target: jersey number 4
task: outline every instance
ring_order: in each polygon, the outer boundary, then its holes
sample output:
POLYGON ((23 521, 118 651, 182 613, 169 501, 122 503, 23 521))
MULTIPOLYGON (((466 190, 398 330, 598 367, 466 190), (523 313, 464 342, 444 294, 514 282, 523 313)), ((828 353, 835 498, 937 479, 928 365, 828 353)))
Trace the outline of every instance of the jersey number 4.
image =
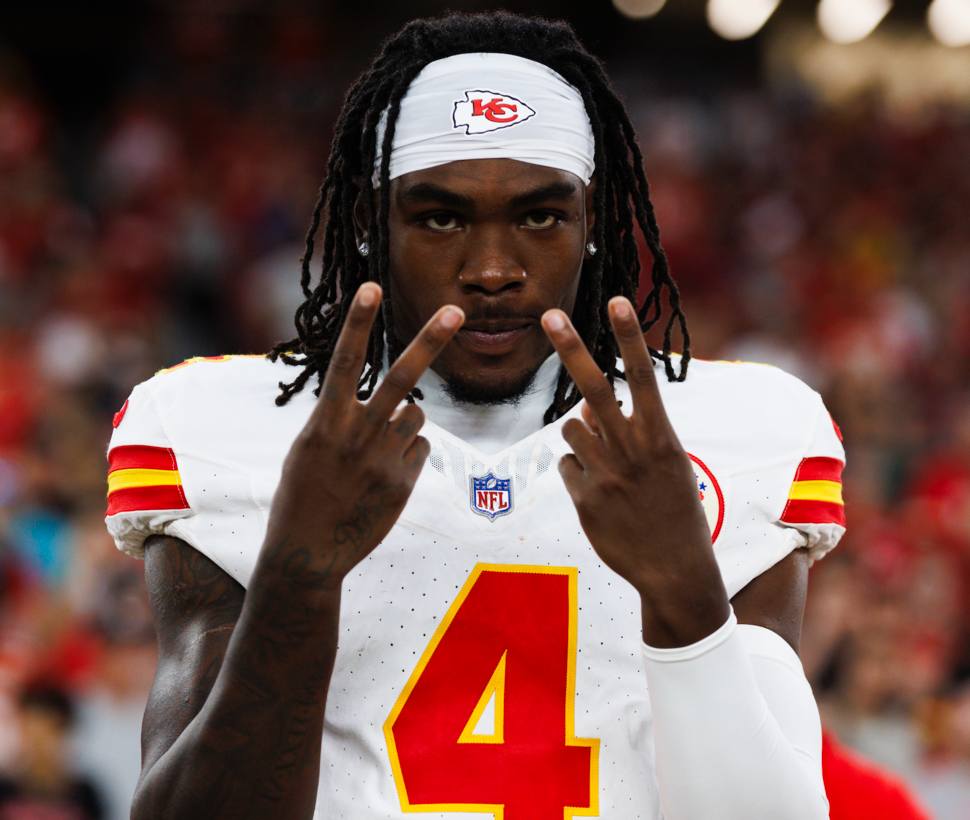
POLYGON ((404 812, 492 812, 498 820, 558 820, 598 814, 598 739, 576 738, 574 732, 577 599, 577 569, 569 568, 477 564, 425 651, 384 726, 393 772, 404 812))

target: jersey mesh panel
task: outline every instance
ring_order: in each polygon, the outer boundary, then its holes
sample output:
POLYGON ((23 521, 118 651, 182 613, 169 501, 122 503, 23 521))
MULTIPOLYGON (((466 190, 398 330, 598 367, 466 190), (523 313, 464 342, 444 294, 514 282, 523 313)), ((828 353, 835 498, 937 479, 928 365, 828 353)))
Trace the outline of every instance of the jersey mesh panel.
POLYGON ((448 442, 442 442, 444 447, 448 454, 450 459, 453 479, 457 487, 464 493, 467 489, 464 454, 457 448, 448 442))
POLYGON ((535 443, 531 443, 519 450, 516 455, 515 480, 515 486, 516 490, 521 491, 526 487, 528 478, 529 466, 535 443))
POLYGON ((544 444, 542 444, 539 455, 536 472, 537 476, 545 472, 549 467, 553 458, 553 454, 550 448, 544 444))

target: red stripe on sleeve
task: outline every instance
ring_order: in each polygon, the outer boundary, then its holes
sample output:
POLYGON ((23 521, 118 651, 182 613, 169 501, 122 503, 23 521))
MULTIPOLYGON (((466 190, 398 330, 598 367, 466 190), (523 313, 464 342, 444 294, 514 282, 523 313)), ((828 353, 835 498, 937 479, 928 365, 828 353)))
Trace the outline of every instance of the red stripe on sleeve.
POLYGON ((107 517, 122 512, 156 510, 165 510, 188 509, 189 507, 181 486, 177 485, 165 486, 142 487, 121 489, 111 493, 108 498, 107 517))
POLYGON ((109 473, 118 470, 135 468, 144 469, 177 470, 177 464, 174 452, 169 448, 135 445, 113 447, 108 456, 110 466, 109 473))
POLYGON ((831 502, 807 500, 789 500, 780 521, 790 524, 820 524, 833 523, 845 527, 844 505, 831 502))
POLYGON ((825 480, 841 483, 841 476, 844 465, 842 461, 838 459, 825 457, 813 457, 802 460, 796 472, 794 481, 825 480))

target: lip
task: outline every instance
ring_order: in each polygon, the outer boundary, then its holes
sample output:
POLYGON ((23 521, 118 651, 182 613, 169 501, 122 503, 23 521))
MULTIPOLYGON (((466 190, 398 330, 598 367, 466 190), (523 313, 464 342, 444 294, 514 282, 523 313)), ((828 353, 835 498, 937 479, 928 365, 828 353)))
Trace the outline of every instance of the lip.
POLYGON ((501 355, 510 352, 534 324, 528 321, 503 322, 471 322, 462 327, 458 334, 458 338, 465 347, 475 352, 491 355, 501 355))

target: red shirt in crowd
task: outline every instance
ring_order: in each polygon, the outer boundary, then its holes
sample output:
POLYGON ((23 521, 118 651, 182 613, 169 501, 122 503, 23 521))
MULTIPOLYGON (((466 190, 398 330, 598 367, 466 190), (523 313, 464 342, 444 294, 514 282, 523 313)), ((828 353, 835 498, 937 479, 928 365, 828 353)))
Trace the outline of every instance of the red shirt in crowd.
POLYGON ((826 731, 823 735, 822 767, 825 786, 830 805, 830 820, 931 820, 930 815, 920 805, 901 780, 843 746, 826 731))

